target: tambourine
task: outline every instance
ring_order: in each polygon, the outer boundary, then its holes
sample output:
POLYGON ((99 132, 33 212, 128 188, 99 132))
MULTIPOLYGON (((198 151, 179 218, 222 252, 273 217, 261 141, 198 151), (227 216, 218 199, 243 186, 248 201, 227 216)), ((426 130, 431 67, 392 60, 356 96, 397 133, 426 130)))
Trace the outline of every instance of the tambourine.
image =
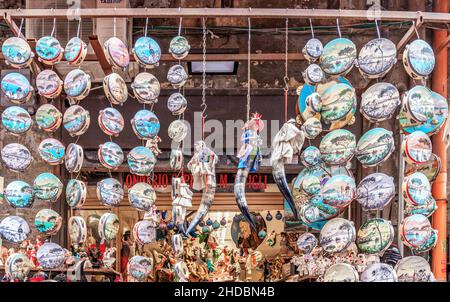
POLYGON ((148 276, 152 273, 153 269, 153 258, 150 258, 137 255, 138 256, 134 256, 129 260, 128 267, 128 274, 137 280, 142 282, 146 280, 148 276))
POLYGON ((10 37, 3 42, 2 47, 2 53, 5 59, 5 62, 13 67, 18 68, 25 68, 29 66, 34 58, 34 54, 26 40, 19 37, 10 37))
POLYGON ((359 280, 359 275, 356 269, 351 265, 347 263, 337 263, 332 265, 326 270, 326 271, 324 275, 324 282, 358 282, 359 280))
POLYGON ((98 156, 100 163, 108 169, 116 169, 123 163, 124 159, 124 153, 121 147, 117 144, 113 142, 105 142, 99 146, 98 155, 98 156))
POLYGON ((319 83, 324 80, 325 75, 320 66, 316 64, 310 64, 304 71, 302 74, 304 80, 306 84, 311 85, 315 85, 319 83))
POLYGON ((111 103, 117 105, 121 105, 127 100, 128 96, 128 91, 127 86, 123 78, 117 73, 112 73, 104 77, 103 82, 103 88, 106 96, 111 103))
POLYGON ((317 137, 322 131, 322 125, 319 119, 318 119, 314 117, 310 117, 302 124, 301 128, 304 132, 307 139, 313 139, 317 137))
POLYGON ((401 233, 401 237, 404 244, 412 248, 412 249, 419 248, 428 242, 434 235, 434 233, 430 222, 426 216, 420 214, 416 214, 404 218, 402 222, 400 227, 401 233))
POLYGON ((124 119, 121 113, 116 109, 112 107, 109 107, 99 111, 98 122, 99 126, 104 133, 110 136, 118 136, 124 128, 124 119))
POLYGON ((300 186, 302 192, 308 196, 313 196, 319 193, 321 188, 321 184, 319 178, 313 175, 306 175, 302 180, 300 186))
POLYGON ((67 184, 65 193, 66 199, 67 204, 72 208, 81 208, 85 202, 86 200, 87 193, 87 189, 86 185, 83 181, 75 179, 70 179, 67 184))
POLYGON ((74 143, 70 143, 67 147, 66 149, 65 158, 64 163, 65 161, 65 166, 69 173, 78 173, 81 169, 83 164, 84 158, 84 154, 83 147, 74 143))
POLYGON ((332 253, 337 253, 341 252, 345 250, 355 241, 356 237, 356 231, 353 222, 342 218, 333 218, 326 223, 323 227, 320 233, 319 241, 321 246, 325 252, 332 253))
POLYGON ((359 140, 357 144, 355 156, 361 163, 365 167, 371 167, 376 166, 387 160, 392 153, 395 149, 395 143, 393 133, 383 128, 373 128, 362 135, 359 140))
POLYGON ((149 184, 143 182, 139 182, 132 186, 128 191, 128 197, 131 207, 141 211, 149 211, 152 207, 156 200, 156 193, 153 187, 149 184))
POLYGON ((432 48, 425 40, 417 39, 412 42, 406 46, 403 55, 403 64, 407 73, 414 79, 426 79, 432 72, 434 68, 435 64, 435 57, 434 52, 432 48))
POLYGON ((158 102, 158 98, 160 94, 160 84, 157 78, 153 75, 147 72, 142 72, 137 75, 130 87, 133 89, 134 94, 139 102, 145 104, 154 104, 158 102))
POLYGON ((27 222, 22 217, 16 216, 6 216, 0 223, 0 234, 2 239, 10 243, 17 244, 22 242, 27 239, 30 234, 31 234, 31 230, 27 222))
POLYGON ((40 266, 44 269, 55 269, 63 266, 65 259, 65 251, 62 247, 55 243, 51 242, 46 242, 39 247, 36 254, 37 260, 40 266))
POLYGON ((137 39, 133 48, 132 52, 134 56, 137 63, 144 68, 152 68, 159 65, 159 63, 161 56, 161 49, 158 43, 154 39, 149 37, 144 36, 137 39))
POLYGON ((319 165, 321 161, 321 154, 318 148, 314 146, 309 146, 303 150, 300 156, 300 160, 303 165, 308 168, 310 168, 319 165))
POLYGON ((391 40, 383 38, 378 38, 370 41, 363 46, 358 55, 357 65, 360 71, 363 76, 370 79, 375 78, 380 78, 387 74, 390 71, 397 61, 397 51, 396 46, 391 40))
POLYGON ((356 193, 356 186, 354 178, 346 175, 335 175, 328 180, 323 187, 322 192, 323 199, 325 203, 330 205, 336 208, 340 209, 344 208, 350 204, 355 197, 356 193))
POLYGON ((332 131, 323 137, 320 143, 319 148, 321 155, 322 160, 329 165, 345 165, 345 163, 352 159, 356 149, 356 139, 354 135, 350 131, 343 129, 339 129, 332 131))
MULTIPOLYGON (((304 107, 302 111, 300 113, 301 118, 305 121, 311 118, 315 117, 316 119, 320 118, 320 112, 322 109, 322 102, 321 97, 317 92, 313 92, 311 93, 305 97, 304 107)), ((311 86, 308 85, 308 87, 313 87, 311 86)))
POLYGON ((364 270, 361 275, 360 281, 363 282, 397 282, 397 275, 394 269, 391 265, 384 263, 375 262, 368 265, 364 270))
POLYGON ((155 241, 156 239, 156 229, 152 222, 148 220, 141 220, 136 223, 133 228, 133 232, 134 238, 138 243, 142 245, 151 243, 155 241))
POLYGON ((186 122, 182 120, 173 120, 175 121, 171 122, 168 128, 168 134, 169 138, 173 140, 175 142, 181 142, 184 140, 188 133, 188 126, 186 122))
POLYGON ((59 197, 62 193, 63 185, 59 178, 51 173, 45 172, 38 175, 34 180, 33 184, 33 188, 34 194, 36 199, 43 201, 52 202, 56 202, 59 197))
POLYGON ((130 151, 127 155, 127 161, 130 171, 130 173, 142 176, 147 176, 151 174, 156 163, 156 159, 152 150, 146 147, 142 146, 137 146, 130 151))
POLYGON ((64 50, 61 46, 59 41, 55 37, 49 36, 44 36, 37 41, 36 46, 36 53, 38 57, 39 61, 40 61, 47 65, 54 65, 60 62, 63 56, 64 50))
POLYGON ((65 148, 64 146, 59 140, 51 138, 46 138, 48 139, 45 139, 40 143, 38 147, 38 151, 42 159, 47 163, 51 165, 56 165, 62 163, 63 160, 65 155, 65 148))
POLYGON ((395 195, 395 189, 394 178, 387 175, 383 173, 374 173, 367 176, 361 180, 357 187, 356 192, 356 199, 361 205, 364 210, 382 210, 385 206, 391 202, 395 195))
POLYGON ((47 132, 54 132, 59 128, 62 123, 62 114, 54 105, 50 104, 44 104, 37 109, 35 116, 36 122, 39 128, 47 132))
POLYGON ((55 211, 51 209, 42 209, 36 214, 34 222, 35 226, 39 233, 43 234, 47 236, 55 235, 60 229, 62 225, 62 217, 55 211))
POLYGON ((30 99, 32 95, 33 89, 30 84, 28 79, 23 75, 19 73, 14 72, 6 74, 1 81, 1 88, 3 93, 9 101, 19 104, 26 103, 30 99))
POLYGON ((65 48, 64 55, 65 58, 68 63, 73 66, 79 66, 84 60, 87 54, 87 45, 83 40, 78 37, 72 37, 68 42, 65 48))
POLYGON ((175 263, 173 268, 175 273, 176 279, 177 277, 178 282, 186 282, 189 280, 190 272, 189 268, 188 267, 184 261, 180 260, 175 263))
POLYGON ((33 160, 31 153, 26 147, 20 144, 16 143, 12 143, 4 146, 1 151, 1 157, 4 167, 14 172, 22 172, 26 170, 30 165, 33 160))
POLYGON ((105 42, 103 47, 106 58, 108 60, 109 64, 113 66, 122 70, 125 70, 128 66, 130 62, 130 58, 128 50, 126 44, 117 37, 111 37, 105 42))
POLYGON ((320 40, 319 40, 315 38, 310 38, 305 45, 302 50, 303 55, 304 55, 306 60, 311 63, 317 61, 315 60, 319 59, 323 52, 323 45, 320 40))
POLYGON ((299 215, 302 221, 308 224, 330 220, 331 218, 335 217, 339 214, 338 210, 329 205, 324 203, 321 195, 316 195, 311 198, 307 203, 301 206, 300 210, 299 215))
POLYGON ((177 64, 177 65, 172 66, 168 71, 167 76, 167 80, 171 83, 174 88, 178 88, 182 87, 185 83, 188 77, 188 76, 183 66, 177 64))
POLYGON ((123 199, 124 195, 124 190, 120 182, 113 178, 106 178, 97 183, 97 191, 96 189, 98 199, 105 205, 112 207, 117 207, 123 199))
POLYGON ((337 83, 330 86, 323 91, 320 95, 322 101, 321 116, 325 123, 329 124, 335 122, 344 118, 349 114, 356 105, 356 95, 355 90, 352 86, 345 83, 337 83))
POLYGON ((306 232, 299 236, 296 242, 296 244, 300 252, 307 255, 311 253, 316 246, 318 245, 318 241, 316 237, 311 233, 306 232))
POLYGON ((181 234, 173 234, 171 237, 171 245, 176 256, 182 256, 184 252, 184 248, 183 239, 181 234))
POLYGON ((119 219, 117 215, 113 213, 104 213, 100 218, 98 228, 98 233, 100 237, 100 238, 104 239, 108 241, 115 239, 118 233, 120 225, 119 223, 119 219))
POLYGON ((185 37, 181 36, 176 36, 170 41, 169 50, 173 57, 179 60, 183 59, 184 58, 188 55, 190 48, 189 42, 188 41, 185 37))
POLYGON ((63 86, 63 81, 59 77, 57 73, 49 69, 45 69, 38 74, 36 78, 36 84, 38 92, 41 96, 48 98, 52 98, 56 97, 61 93, 63 86))
POLYGON ((133 130, 139 139, 147 140, 155 138, 158 134, 160 129, 160 123, 156 115, 151 111, 143 109, 144 110, 139 110, 131 121, 131 123, 133 130))
POLYGON ((73 245, 74 244, 81 244, 85 242, 87 237, 87 228, 86 223, 83 217, 79 216, 73 216, 69 218, 68 225, 69 233, 69 237, 73 245))
POLYGON ((187 101, 184 96, 180 93, 179 92, 175 92, 169 96, 169 98, 167 102, 167 106, 173 115, 180 115, 184 112, 187 107, 187 101))
POLYGON ((30 260, 27 255, 20 253, 12 253, 7 257, 5 264, 5 272, 7 276, 8 276, 10 280, 15 280, 24 281, 28 276, 32 268, 32 264, 30 260))
POLYGON ((434 114, 434 100, 431 93, 431 90, 424 86, 419 85, 414 87, 405 93, 402 100, 402 107, 398 117, 401 129, 403 129, 407 127, 416 126, 424 124, 427 120, 433 118, 434 114))
POLYGON ((63 127, 68 131, 69 135, 73 137, 82 135, 88 130, 90 123, 90 117, 89 112, 82 107, 78 105, 71 105, 65 112, 63 116, 63 127))
POLYGON ((407 163, 405 167, 405 176, 408 176, 415 172, 420 172, 426 175, 431 184, 434 181, 439 174, 439 173, 441 169, 441 161, 439 157, 435 154, 432 154, 430 160, 423 164, 415 165, 417 164, 411 164, 407 163))
POLYGON ((180 170, 183 166, 183 154, 181 150, 179 149, 172 149, 170 155, 170 167, 174 170, 180 170))
POLYGON ((403 181, 402 188, 403 195, 407 202, 411 203, 412 205, 421 206, 427 204, 432 197, 431 190, 431 185, 427 177, 422 172, 416 172, 406 177, 403 181))
POLYGON ((421 246, 413 247, 411 248, 413 252, 415 254, 428 252, 436 246, 438 237, 438 231, 434 229, 431 229, 431 234, 427 241, 420 245, 421 246))
POLYGON ((357 233, 356 243, 360 251, 365 254, 382 254, 392 243, 394 239, 394 229, 391 222, 387 220, 379 218, 373 218, 364 222, 359 229, 357 233))
POLYGON ((402 148, 402 155, 407 163, 414 164, 423 164, 431 159, 432 151, 432 144, 430 138, 424 133, 420 131, 416 131, 404 137, 401 148, 402 148))
POLYGON ((90 76, 80 69, 74 69, 67 74, 64 80, 64 90, 68 98, 72 102, 76 102, 80 101, 88 96, 91 86, 91 80, 90 76))
POLYGON ((405 215, 408 216, 416 214, 420 214, 429 217, 437 210, 437 205, 436 201, 432 196, 425 204, 421 205, 413 205, 410 203, 406 203, 405 208, 405 215))
POLYGON ((323 49, 323 52, 321 56, 319 61, 323 71, 328 74, 334 76, 347 74, 351 70, 354 65, 357 56, 357 52, 355 44, 351 40, 344 38, 336 38, 327 43, 323 49))
POLYGON ((20 135, 26 132, 30 129, 33 124, 30 114, 24 108, 17 106, 11 106, 6 108, 3 112, 1 116, 1 124, 6 130, 12 134, 16 135, 20 135))
POLYGON ((402 258, 396 265, 395 270, 398 277, 398 282, 430 282, 434 281, 434 276, 431 270, 430 264, 428 262, 425 258, 417 256, 410 256, 402 258))
POLYGON ((376 83, 368 88, 361 96, 361 104, 360 111, 365 118, 370 121, 374 123, 380 122, 388 119, 392 118, 397 108, 401 104, 399 92, 395 86, 389 83, 383 82, 379 82, 381 83, 376 83))
POLYGON ((8 204, 14 208, 29 208, 33 206, 34 200, 34 194, 32 186, 25 182, 20 180, 16 180, 9 183, 6 187, 4 193, 5 200, 9 203, 8 204))

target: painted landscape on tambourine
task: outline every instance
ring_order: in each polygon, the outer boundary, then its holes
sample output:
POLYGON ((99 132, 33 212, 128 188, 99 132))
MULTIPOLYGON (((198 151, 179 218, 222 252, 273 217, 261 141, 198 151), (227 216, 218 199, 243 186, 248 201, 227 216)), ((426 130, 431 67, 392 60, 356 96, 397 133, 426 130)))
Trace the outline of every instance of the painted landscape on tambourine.
POLYGON ((321 114, 322 118, 329 122, 338 120, 344 117, 351 109, 356 101, 356 97, 353 89, 349 85, 342 83, 338 83, 327 88, 321 96, 322 100, 322 107, 321 114))
POLYGON ((364 114, 373 119, 379 121, 381 121, 391 117, 400 103, 400 98, 399 93, 397 89, 394 85, 387 83, 379 83, 372 86, 368 89, 362 94, 361 108, 364 114))
POLYGON ((389 156, 395 147, 395 143, 392 134, 388 131, 382 128, 377 128, 369 131, 364 134, 360 139, 358 143, 356 152, 356 156, 360 162, 364 165, 375 165, 385 160, 387 156, 389 156))
POLYGON ((331 41, 325 45, 323 53, 320 58, 320 62, 323 70, 327 73, 332 74, 338 74, 344 72, 350 68, 353 64, 356 58, 356 53, 357 53, 355 45, 348 39, 339 38, 331 41))
POLYGON ((151 38, 147 37, 140 37, 136 42, 134 48, 134 50, 136 54, 139 58, 140 60, 147 64, 155 64, 160 61, 161 53, 161 49, 157 42, 151 38))
POLYGON ((28 44, 24 39, 17 37, 11 37, 4 42, 2 46, 2 52, 7 60, 16 64, 22 64, 26 62, 30 58, 31 54, 30 48, 28 44))
POLYGON ((366 73, 371 75, 375 75, 383 72, 389 69, 396 61, 396 55, 397 53, 395 44, 389 40, 385 39, 374 39, 367 43, 360 51, 358 57, 358 63, 360 68, 366 73))
POLYGON ((430 74, 433 70, 435 65, 435 59, 433 50, 425 41, 421 40, 416 40, 409 45, 408 52, 408 57, 411 67, 421 75, 426 75, 430 74))
POLYGON ((368 210, 382 209, 389 202, 390 202, 395 195, 395 185, 392 178, 384 174, 378 173, 374 173, 364 178, 359 184, 357 188, 356 194, 356 198, 358 202, 362 204, 363 209, 368 210))
POLYGON ((64 81, 64 89, 68 96, 74 97, 79 96, 82 94, 87 87, 88 83, 88 81, 84 72, 76 69, 68 73, 64 81))

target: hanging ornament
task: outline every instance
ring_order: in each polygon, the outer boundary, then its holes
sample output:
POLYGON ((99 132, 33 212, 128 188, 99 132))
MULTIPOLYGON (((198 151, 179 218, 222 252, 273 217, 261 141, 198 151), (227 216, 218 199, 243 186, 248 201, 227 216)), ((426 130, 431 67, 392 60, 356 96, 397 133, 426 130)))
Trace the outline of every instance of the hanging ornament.
POLYGON ((270 212, 271 211, 268 211, 266 216, 266 220, 268 221, 272 221, 273 217, 270 212))
POLYGON ((112 207, 117 207, 123 199, 124 195, 124 190, 120 182, 113 178, 106 178, 97 183, 97 191, 96 189, 98 199, 105 205, 112 207))
POLYGON ((145 104, 155 104, 158 102, 158 98, 160 94, 160 84, 158 80, 155 76, 151 74, 146 72, 142 72, 137 75, 131 85, 134 94, 139 102, 145 104))
POLYGON ((156 200, 156 193, 153 187, 149 184, 143 182, 139 182, 132 186, 128 191, 128 197, 131 207, 141 211, 147 211, 151 210, 156 200))
POLYGON ((374 123, 383 121, 392 118, 397 108, 401 103, 400 99, 400 95, 398 89, 393 85, 389 83, 384 82, 380 82, 369 87, 366 91, 362 93, 361 98, 361 105, 360 110, 363 116, 368 120, 374 123))
POLYGON ((312 38, 309 39, 306 43, 302 50, 302 52, 306 59, 311 63, 315 62, 318 58, 319 59, 323 52, 323 46, 321 42, 321 41, 316 38, 315 39, 314 31, 311 18, 309 19, 311 31, 312 38))
POLYGON ((103 82, 103 87, 105 94, 108 99, 110 103, 117 105, 123 105, 128 97, 128 91, 126 83, 124 79, 117 73, 112 73, 104 77, 103 82))
POLYGON ((54 19, 53 28, 52 32, 50 36, 45 36, 39 39, 36 43, 36 53, 38 57, 39 61, 47 65, 54 65, 60 62, 63 56, 64 50, 57 39, 53 37, 55 30, 56 23, 56 19, 54 19))
POLYGON ((61 93, 63 86, 63 82, 55 71, 49 69, 45 69, 38 74, 36 78, 36 84, 39 94, 44 97, 49 98, 53 98, 57 97, 61 93))
POLYGON ((124 154, 122 148, 117 144, 113 142, 104 142, 106 143, 100 145, 99 148, 98 152, 98 156, 100 163, 108 169, 116 169, 123 163, 124 159, 124 154))
POLYGON ((16 208, 31 208, 33 204, 34 200, 34 194, 32 186, 25 182, 20 180, 16 180, 9 183, 6 187, 4 191, 4 195, 5 199, 11 207, 16 208))
POLYGON ((226 217, 222 217, 222 219, 220 221, 220 225, 222 226, 226 226, 227 222, 228 221, 224 218, 226 217))
POLYGON ((58 232, 62 225, 62 218, 56 211, 49 209, 42 209, 36 214, 35 219, 35 226, 38 232, 47 236, 55 235, 58 232))
POLYGON ((71 218, 70 216, 68 223, 69 233, 69 237, 73 245, 74 244, 81 244, 85 242, 87 237, 87 228, 86 223, 83 217, 79 216, 72 216, 71 218))
POLYGON ((22 217, 16 216, 6 216, 0 223, 0 232, 1 238, 7 242, 17 244, 22 242, 26 240, 31 233, 30 227, 26 221, 22 217))
POLYGON ((87 189, 86 184, 82 181, 75 179, 70 179, 67 184, 66 187, 66 201, 68 205, 72 208, 81 208, 84 204, 86 200, 87 193, 87 189))
POLYGON ((39 128, 47 132, 54 132, 59 128, 62 123, 62 114, 54 105, 50 104, 44 104, 37 109, 35 116, 36 122, 39 128))
POLYGON ((119 229, 119 219, 116 214, 112 213, 104 213, 100 218, 98 228, 98 233, 101 239, 104 239, 108 241, 115 239, 118 233, 119 229))
MULTIPOLYGON (((78 34, 77 36, 70 39, 67 44, 65 48, 64 55, 65 58, 68 63, 73 66, 80 66, 81 64, 84 60, 87 54, 87 45, 82 39, 78 37, 80 35, 78 34)), ((78 32, 79 33, 81 23, 81 19, 80 17, 79 24, 78 32)))
POLYGON ((146 22, 144 30, 144 36, 137 39, 134 46, 132 50, 136 61, 144 68, 153 68, 159 65, 159 63, 161 56, 161 49, 159 45, 153 38, 147 37, 148 19, 146 17, 146 22))
POLYGON ((68 108, 64 114, 63 119, 63 125, 65 129, 69 132, 69 135, 73 137, 83 135, 88 129, 90 125, 90 118, 89 111, 78 105, 73 105, 68 108))
POLYGON ((127 162, 131 173, 142 176, 146 176, 150 175, 153 171, 154 167, 156 163, 156 158, 153 153, 149 148, 141 146, 137 146, 130 151, 127 155, 127 162))
POLYGON ((178 64, 173 66, 168 70, 167 79, 171 84, 172 84, 173 88, 178 88, 182 87, 185 83, 188 77, 188 76, 183 66, 182 66, 178 64))
POLYGON ((275 216, 275 217, 277 220, 281 220, 283 217, 282 213, 279 211, 278 210, 275 216))
POLYGON ((172 94, 171 94, 167 102, 167 106, 170 111, 171 111, 173 115, 179 115, 183 114, 187 106, 187 101, 184 96, 181 93, 177 92, 172 94))
POLYGON ((22 28, 24 21, 22 18, 17 37, 11 37, 5 40, 2 45, 2 53, 5 59, 5 62, 15 68, 24 68, 28 67, 31 63, 34 57, 34 53, 32 51, 30 46, 25 39, 21 37, 22 35, 22 28))
POLYGON ((421 40, 416 29, 418 39, 412 42, 406 46, 403 55, 403 64, 407 73, 414 79, 426 79, 432 72, 434 68, 435 64, 435 57, 433 49, 425 40, 421 40))
POLYGON ((37 260, 40 266, 44 269, 55 269, 60 267, 64 264, 65 256, 65 251, 62 247, 55 243, 50 242, 46 242, 39 247, 36 254, 37 260))
POLYGON ((1 88, 2 92, 8 100, 12 102, 17 104, 21 104, 25 103, 29 101, 32 95, 33 89, 28 80, 25 76, 19 73, 13 72, 7 74, 2 78, 1 83, 1 88))
POLYGON ((188 55, 190 48, 189 42, 188 41, 185 37, 181 36, 182 18, 183 17, 180 17, 178 33, 178 35, 171 40, 169 47, 169 51, 175 59, 176 59, 180 60, 184 58, 188 55))
POLYGON ((146 139, 146 140, 155 138, 159 132, 160 128, 160 123, 157 117, 153 112, 148 110, 142 109, 137 112, 131 122, 133 130, 139 139, 146 139))
POLYGON ((91 88, 91 80, 90 76, 80 69, 74 69, 69 72, 66 76, 64 80, 64 90, 68 98, 71 103, 75 103, 82 100, 87 97, 91 88))
POLYGON ((20 144, 16 143, 12 143, 4 146, 1 151, 1 156, 2 162, 5 168, 14 172, 22 172, 26 170, 30 166, 33 159, 30 151, 24 146, 20 144))
POLYGON ((63 184, 58 177, 51 173, 45 172, 40 174, 34 179, 33 186, 33 190, 35 198, 42 201, 52 202, 56 202, 62 192, 63 184))
POLYGON ((124 128, 124 119, 121 113, 116 109, 112 107, 108 107, 100 111, 98 117, 98 123, 101 129, 106 135, 118 137, 117 136, 121 133, 124 128))
MULTIPOLYGON (((110 38, 104 43, 104 47, 103 45, 105 55, 110 65, 120 70, 125 70, 128 66, 130 62, 130 58, 126 44, 114 35, 115 36, 110 38)), ((114 19, 114 30, 115 28, 115 18, 114 19)))
POLYGON ((361 136, 356 147, 355 157, 359 160, 364 167, 370 167, 379 165, 383 162, 387 160, 394 150, 395 148, 395 143, 393 133, 383 128, 373 128, 368 131, 361 136))

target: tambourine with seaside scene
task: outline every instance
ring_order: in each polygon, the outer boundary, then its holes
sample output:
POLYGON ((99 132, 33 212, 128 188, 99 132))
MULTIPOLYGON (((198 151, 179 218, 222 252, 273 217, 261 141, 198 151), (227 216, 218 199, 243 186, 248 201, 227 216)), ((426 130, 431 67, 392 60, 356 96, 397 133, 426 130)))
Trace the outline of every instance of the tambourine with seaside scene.
POLYGON ((414 79, 426 79, 432 72, 434 68, 435 64, 435 57, 434 52, 432 48, 425 40, 417 39, 407 45, 403 53, 403 64, 407 73, 414 79))
POLYGON ((61 92, 63 87, 63 82, 55 71, 49 69, 45 69, 38 74, 36 78, 36 84, 39 94, 44 97, 49 98, 54 98, 58 96, 61 92))
POLYGON ((134 94, 139 102, 145 104, 154 104, 158 102, 158 98, 160 94, 160 84, 157 78, 153 75, 149 73, 145 72, 140 72, 135 78, 131 86, 133 90, 134 94))
POLYGON ((87 45, 83 40, 78 37, 74 37, 70 39, 66 45, 64 52, 64 56, 66 60, 70 65, 75 66, 79 66, 84 60, 87 54, 87 45))
POLYGON ((10 37, 3 42, 2 47, 2 53, 5 59, 6 63, 15 68, 24 68, 28 67, 31 63, 34 57, 34 53, 32 51, 30 46, 26 40, 22 38, 18 37, 10 37))
POLYGON ((128 50, 126 45, 123 41, 116 37, 111 37, 104 43, 103 47, 106 58, 110 65, 120 70, 125 70, 128 66, 130 62, 130 58, 128 50))
POLYGON ((149 37, 144 36, 137 39, 133 48, 132 51, 136 61, 144 68, 153 68, 158 65, 161 57, 161 49, 158 43, 154 39, 149 37))
POLYGON ((47 65, 54 65, 60 62, 63 56, 64 50, 61 46, 60 42, 56 38, 52 36, 44 36, 37 41, 36 46, 36 53, 38 57, 39 61, 40 61, 47 65))

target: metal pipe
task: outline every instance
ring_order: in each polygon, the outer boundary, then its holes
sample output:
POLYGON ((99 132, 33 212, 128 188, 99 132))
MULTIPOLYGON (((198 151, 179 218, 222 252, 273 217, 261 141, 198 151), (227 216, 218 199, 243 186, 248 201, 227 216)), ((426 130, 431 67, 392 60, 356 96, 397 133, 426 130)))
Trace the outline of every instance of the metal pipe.
MULTIPOLYGON (((397 243, 399 251, 402 256, 404 256, 404 245, 402 239, 401 232, 401 228, 400 226, 402 221, 404 217, 404 200, 402 192, 402 187, 404 179, 405 163, 404 158, 401 154, 399 157, 399 168, 398 191, 398 202, 397 231, 398 229, 397 236, 397 243)), ((401 145, 404 139, 404 134, 400 134, 400 145, 401 145)))

